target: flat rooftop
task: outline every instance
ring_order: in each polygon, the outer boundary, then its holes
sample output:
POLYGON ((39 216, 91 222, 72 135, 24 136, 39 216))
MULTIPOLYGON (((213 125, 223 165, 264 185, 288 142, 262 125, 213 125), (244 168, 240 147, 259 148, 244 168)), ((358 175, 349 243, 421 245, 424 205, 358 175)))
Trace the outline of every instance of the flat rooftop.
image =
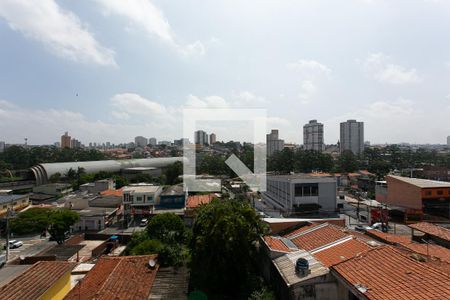
POLYGON ((124 187, 123 192, 140 193, 154 193, 158 191, 161 187, 157 185, 143 184, 139 184, 135 185, 131 185, 124 187))
POLYGON ((388 175, 387 177, 393 178, 418 187, 423 188, 450 188, 450 182, 431 180, 417 178, 401 177, 403 176, 388 175))
POLYGON ((309 174, 303 173, 298 173, 300 174, 296 174, 276 175, 269 175, 268 174, 267 179, 276 180, 283 180, 287 181, 298 180, 309 180, 320 181, 335 182, 336 180, 334 175, 326 176, 317 176, 309 174))

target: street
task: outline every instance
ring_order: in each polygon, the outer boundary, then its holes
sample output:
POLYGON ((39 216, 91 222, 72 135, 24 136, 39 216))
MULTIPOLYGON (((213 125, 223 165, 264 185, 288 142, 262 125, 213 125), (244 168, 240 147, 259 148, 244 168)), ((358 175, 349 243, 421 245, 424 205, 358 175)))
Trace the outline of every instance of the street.
MULTIPOLYGON (((17 240, 23 242, 23 246, 13 249, 9 249, 9 262, 21 256, 25 257, 27 256, 31 256, 35 255, 52 246, 58 244, 53 241, 49 241, 48 238, 41 238, 39 234, 38 236, 18 237, 13 237, 9 240, 17 240)), ((6 241, 5 239, 0 239, 0 243, 2 246, 2 254, 5 254, 6 250, 3 249, 3 245, 5 245, 6 241)))

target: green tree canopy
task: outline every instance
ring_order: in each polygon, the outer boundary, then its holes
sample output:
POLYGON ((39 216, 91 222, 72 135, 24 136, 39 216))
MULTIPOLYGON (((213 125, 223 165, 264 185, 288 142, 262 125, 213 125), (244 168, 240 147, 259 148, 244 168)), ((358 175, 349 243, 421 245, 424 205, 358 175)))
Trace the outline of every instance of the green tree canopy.
POLYGON ((165 173, 166 180, 166 184, 172 185, 178 183, 179 181, 179 176, 183 174, 183 166, 182 162, 175 162, 167 167, 165 173))
POLYGON ((191 280, 193 287, 205 291, 212 297, 219 295, 235 296, 245 290, 249 278, 256 261, 259 236, 267 231, 258 215, 247 203, 230 200, 221 200, 215 199, 210 203, 199 207, 197 215, 194 221, 191 245, 192 256, 191 273, 191 280))
POLYGON ((173 213, 163 213, 152 217, 146 229, 149 237, 155 239, 162 241, 165 243, 174 243, 178 241, 184 241, 185 237, 185 225, 180 217, 173 213))

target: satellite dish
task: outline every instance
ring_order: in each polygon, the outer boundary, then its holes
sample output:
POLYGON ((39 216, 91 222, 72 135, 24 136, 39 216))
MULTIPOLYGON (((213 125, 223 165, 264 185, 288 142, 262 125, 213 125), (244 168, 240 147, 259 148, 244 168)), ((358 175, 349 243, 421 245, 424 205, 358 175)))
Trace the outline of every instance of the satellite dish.
POLYGON ((150 259, 148 262, 148 264, 150 268, 154 268, 156 264, 156 261, 154 259, 150 259))
POLYGON ((25 258, 25 256, 24 255, 20 255, 19 258, 22 262, 25 258))

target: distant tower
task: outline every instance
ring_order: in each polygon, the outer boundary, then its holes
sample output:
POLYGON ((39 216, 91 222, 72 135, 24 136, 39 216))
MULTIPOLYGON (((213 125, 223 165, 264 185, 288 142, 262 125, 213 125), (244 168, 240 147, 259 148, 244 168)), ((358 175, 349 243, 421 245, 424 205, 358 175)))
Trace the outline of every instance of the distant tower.
POLYGON ((355 120, 348 120, 348 121, 340 123, 340 151, 341 153, 347 150, 351 151, 356 155, 362 154, 364 150, 364 122, 358 122, 355 120))
POLYGON ((24 140, 25 144, 24 142, 25 148, 27 145, 28 138, 26 138, 25 136, 24 140))
POLYGON ((210 136, 210 145, 215 144, 216 142, 216 135, 215 133, 211 133, 210 136))
POLYGON ((60 142, 61 148, 71 148, 71 136, 68 135, 68 132, 65 132, 65 134, 61 136, 61 144, 60 142))
POLYGON ((307 150, 323 151, 324 149, 324 132, 323 125, 322 123, 318 123, 317 120, 312 120, 308 122, 310 123, 304 125, 303 128, 303 140, 304 148, 307 150))
POLYGON ((284 147, 284 140, 280 139, 279 138, 277 129, 272 129, 270 134, 267 134, 266 136, 267 156, 271 156, 274 153, 278 151, 282 151, 284 147))

